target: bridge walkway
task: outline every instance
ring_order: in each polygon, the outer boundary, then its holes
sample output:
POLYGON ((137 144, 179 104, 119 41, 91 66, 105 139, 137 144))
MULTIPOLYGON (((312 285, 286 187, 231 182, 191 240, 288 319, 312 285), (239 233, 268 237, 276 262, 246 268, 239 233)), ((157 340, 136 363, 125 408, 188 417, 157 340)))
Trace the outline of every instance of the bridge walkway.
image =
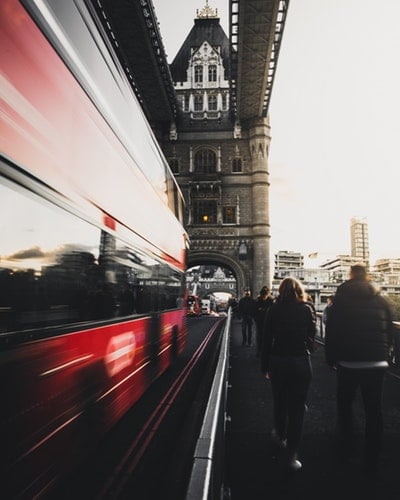
POLYGON ((282 471, 274 454, 270 434, 272 427, 272 398, 269 383, 262 377, 254 343, 251 347, 243 346, 239 319, 232 320, 229 384, 227 407, 231 421, 227 424, 225 485, 229 488, 231 500, 283 500, 302 499, 345 500, 359 498, 365 500, 398 500, 400 496, 400 379, 388 374, 385 382, 384 399, 385 430, 383 451, 381 457, 381 472, 379 478, 374 480, 365 476, 363 469, 362 452, 364 423, 361 401, 357 400, 359 420, 357 425, 359 446, 358 455, 346 461, 335 452, 335 373, 325 364, 323 344, 313 355, 313 378, 308 401, 308 411, 305 418, 303 439, 299 457, 303 465, 302 471, 288 475, 282 471))

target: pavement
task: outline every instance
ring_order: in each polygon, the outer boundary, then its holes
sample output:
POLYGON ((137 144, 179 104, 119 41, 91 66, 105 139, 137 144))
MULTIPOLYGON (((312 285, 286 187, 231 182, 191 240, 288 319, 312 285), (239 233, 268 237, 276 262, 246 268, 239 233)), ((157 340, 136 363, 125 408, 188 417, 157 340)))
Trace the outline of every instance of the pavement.
POLYGON ((302 469, 295 473, 288 473, 280 466, 279 455, 271 440, 272 420, 272 398, 270 384, 261 374, 259 359, 256 354, 255 337, 251 347, 242 346, 241 326, 240 320, 232 319, 229 384, 227 411, 231 419, 227 425, 226 449, 225 494, 231 500, 317 500, 400 500, 400 378, 390 375, 386 377, 384 395, 384 418, 385 424, 383 450, 380 458, 381 468, 377 478, 368 477, 363 470, 363 436, 364 428, 363 411, 360 398, 356 402, 358 446, 352 458, 343 458, 337 451, 335 436, 336 416, 336 375, 325 363, 323 344, 312 354, 313 378, 307 403, 308 409, 305 417, 303 437, 299 457, 303 465, 302 469))

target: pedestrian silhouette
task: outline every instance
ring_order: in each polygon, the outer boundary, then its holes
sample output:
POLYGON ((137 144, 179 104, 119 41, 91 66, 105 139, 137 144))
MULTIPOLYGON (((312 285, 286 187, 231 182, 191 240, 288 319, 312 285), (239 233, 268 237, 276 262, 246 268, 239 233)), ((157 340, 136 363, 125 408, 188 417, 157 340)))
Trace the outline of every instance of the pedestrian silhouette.
POLYGON ((339 444, 342 452, 347 456, 354 451, 353 405, 357 391, 361 390, 365 413, 365 470, 369 477, 378 475, 379 457, 382 445, 383 429, 382 400, 384 377, 388 367, 389 353, 393 339, 391 310, 387 302, 379 293, 378 289, 368 280, 365 265, 358 264, 351 267, 350 279, 339 286, 327 318, 325 345, 326 360, 331 367, 337 371, 337 409, 339 444))
POLYGON ((266 379, 271 381, 274 409, 274 428, 272 432, 272 436, 275 442, 282 450, 281 460, 285 468, 293 472, 301 469, 302 465, 297 456, 301 441, 306 400, 312 377, 310 344, 313 342, 315 334, 315 320, 312 310, 305 301, 305 295, 301 283, 296 279, 288 277, 281 282, 277 299, 270 307, 267 314, 264 328, 261 361, 261 369, 266 379))
POLYGON ((251 346, 252 341, 253 319, 255 312, 255 300, 251 296, 250 289, 246 288, 243 297, 239 300, 238 307, 242 320, 242 345, 246 345, 251 346))
POLYGON ((256 299, 255 308, 255 314, 254 318, 256 326, 256 336, 257 356, 261 355, 262 341, 262 334, 267 311, 274 301, 274 300, 267 286, 263 286, 260 291, 259 295, 256 299))

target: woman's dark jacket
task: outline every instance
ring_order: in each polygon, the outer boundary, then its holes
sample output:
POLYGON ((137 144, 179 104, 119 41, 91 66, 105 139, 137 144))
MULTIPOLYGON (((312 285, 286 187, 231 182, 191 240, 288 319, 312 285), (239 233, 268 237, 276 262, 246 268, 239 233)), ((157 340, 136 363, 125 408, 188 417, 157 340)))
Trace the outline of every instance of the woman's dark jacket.
POLYGON ((330 308, 326 324, 325 347, 326 360, 330 365, 340 361, 388 361, 389 352, 392 342, 392 314, 388 304, 371 283, 363 279, 351 279, 339 286, 336 293, 333 304, 330 308))
POLYGON ((269 361, 271 355, 282 356, 308 356, 312 347, 313 341, 315 334, 315 320, 312 310, 309 305, 303 302, 282 302, 276 301, 268 310, 263 330, 263 337, 261 359, 261 369, 263 373, 269 371, 269 361))

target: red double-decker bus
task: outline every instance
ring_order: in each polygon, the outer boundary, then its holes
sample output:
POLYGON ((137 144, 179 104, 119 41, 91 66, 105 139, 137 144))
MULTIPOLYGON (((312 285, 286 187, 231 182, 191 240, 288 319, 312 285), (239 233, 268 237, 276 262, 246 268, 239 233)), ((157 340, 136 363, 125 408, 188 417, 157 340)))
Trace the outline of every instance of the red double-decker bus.
POLYGON ((38 496, 125 413, 184 348, 186 332, 184 283, 186 236, 182 223, 183 198, 114 52, 88 2, 81 0, 1 0, 0 5, 0 210, 0 421, 2 468, 8 487, 7 498, 38 496))

